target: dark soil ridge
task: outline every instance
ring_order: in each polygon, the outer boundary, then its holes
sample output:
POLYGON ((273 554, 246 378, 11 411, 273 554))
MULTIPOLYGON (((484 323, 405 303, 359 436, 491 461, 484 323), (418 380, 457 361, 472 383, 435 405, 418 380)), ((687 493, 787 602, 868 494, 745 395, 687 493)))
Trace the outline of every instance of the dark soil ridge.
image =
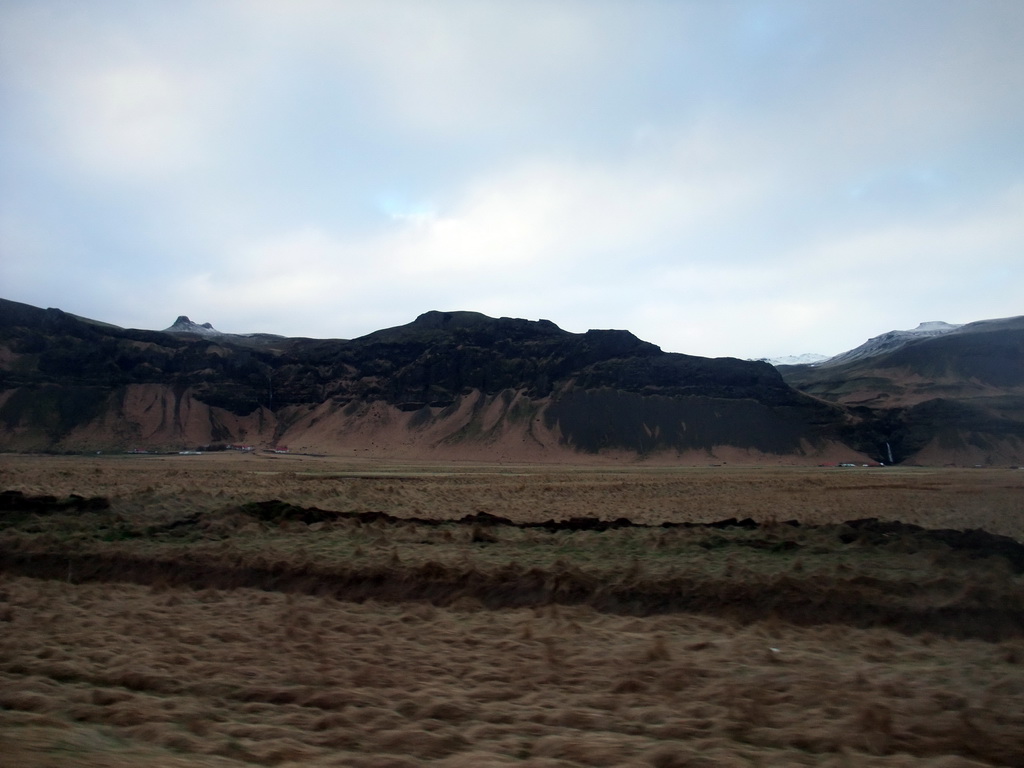
MULTIPOLYGON (((483 529, 491 527, 505 527, 540 530, 551 533, 584 531, 597 532, 626 528, 697 529, 725 529, 736 528, 752 530, 782 526, 807 529, 830 527, 837 529, 839 538, 844 544, 855 543, 883 545, 905 537, 917 539, 922 543, 940 543, 971 558, 1004 557, 1017 573, 1024 573, 1024 545, 1012 538, 977 529, 930 529, 897 521, 883 521, 876 517, 852 520, 833 526, 802 526, 799 521, 791 520, 780 523, 761 524, 750 518, 730 518, 708 523, 680 522, 665 522, 655 525, 637 523, 624 517, 608 520, 591 517, 574 517, 564 520, 549 520, 538 522, 519 522, 485 512, 471 514, 455 519, 402 518, 380 511, 358 512, 339 512, 300 507, 278 500, 245 503, 238 509, 264 522, 279 524, 290 520, 311 524, 343 520, 352 520, 364 525, 381 524, 412 524, 430 526, 446 524, 470 525, 483 529)), ((800 546, 792 541, 774 542, 747 541, 742 543, 756 547, 760 545, 795 549, 800 546)), ((200 522, 199 514, 173 523, 168 527, 176 527, 200 522)), ((486 540, 486 533, 481 533, 480 540, 486 540)))
MULTIPOLYGON (((400 517, 381 511, 352 512, 321 510, 315 507, 301 507, 275 499, 243 504, 237 509, 264 522, 278 524, 288 521, 302 522, 308 524, 346 520, 354 521, 364 525, 383 524, 387 525, 408 524, 435 526, 448 524, 542 530, 549 533, 586 531, 599 532, 624 528, 733 528, 756 529, 760 525, 751 518, 740 520, 732 518, 710 523, 677 523, 667 522, 654 526, 635 522, 625 517, 608 520, 592 517, 576 517, 560 520, 550 519, 538 522, 519 522, 486 512, 473 513, 459 518, 438 518, 400 517)), ((198 513, 190 518, 170 524, 176 526, 193 520, 197 523, 201 517, 198 513)), ((799 526, 798 521, 788 521, 786 525, 799 526)))
POLYGON ((649 579, 634 573, 612 582, 568 565, 552 570, 522 567, 512 563, 489 571, 430 562, 419 565, 388 564, 358 568, 315 569, 307 565, 272 564, 265 567, 236 567, 204 563, 148 559, 122 554, 81 554, 52 552, 0 552, 0 570, 14 575, 79 583, 94 582, 124 582, 152 586, 156 591, 174 587, 226 589, 245 588, 326 596, 347 601, 377 600, 384 602, 424 601, 440 606, 471 606, 490 610, 559 605, 587 605, 600 612, 641 616, 680 612, 714 615, 745 622, 775 618, 801 626, 836 624, 865 628, 883 627, 909 634, 927 633, 995 642, 1024 635, 1024 613, 1014 596, 1000 596, 980 585, 969 585, 955 598, 929 605, 926 589, 914 583, 884 582, 857 576, 847 579, 797 578, 781 574, 756 583, 682 577, 649 579))
MULTIPOLYGON (((364 525, 383 524, 411 524, 427 526, 450 524, 474 526, 481 531, 473 537, 482 541, 488 540, 484 529, 495 527, 542 530, 549 533, 582 531, 599 532, 624 528, 740 529, 753 530, 778 526, 814 528, 796 520, 762 524, 750 518, 730 518, 709 523, 665 522, 655 525, 637 523, 625 517, 608 520, 591 517, 574 517, 567 519, 536 522, 517 522, 505 517, 482 512, 451 519, 411 517, 398 517, 382 511, 352 512, 322 510, 315 507, 303 507, 273 499, 243 504, 237 510, 266 523, 279 524, 290 521, 310 524, 348 520, 364 525)), ((885 545, 901 538, 913 538, 924 544, 940 543, 971 558, 1001 557, 1006 559, 1016 573, 1024 573, 1024 545, 1012 538, 978 529, 930 529, 897 521, 885 521, 878 518, 862 518, 835 525, 840 541, 846 544, 855 542, 872 545, 885 545)), ((83 497, 74 493, 63 499, 48 495, 30 496, 18 491, 7 490, 0 493, 0 527, 19 522, 29 516, 65 512, 92 512, 110 509, 110 501, 103 497, 83 497)), ((201 522, 205 513, 196 513, 161 526, 149 528, 145 533, 154 534, 193 526, 201 522)), ((795 542, 774 542, 773 547, 799 548, 795 542)), ((767 542, 750 541, 744 544, 756 547, 767 542)))
POLYGON ((110 503, 108 499, 99 496, 85 497, 75 494, 60 498, 50 495, 31 496, 18 491, 7 490, 0 492, 0 523, 9 523, 14 520, 36 514, 41 515, 71 511, 78 512, 100 511, 109 509, 110 503))
MULTIPOLYGON (((845 575, 779 573, 754 582, 688 575, 655 578, 638 567, 617 574, 594 574, 563 561, 547 568, 526 568, 513 562, 487 570, 429 562, 416 565, 397 561, 351 567, 282 562, 241 566, 180 559, 145 558, 125 553, 75 553, 54 549, 52 543, 38 548, 0 550, 0 570, 24 576, 74 582, 127 582, 153 586, 228 589, 243 587, 274 591, 329 595, 342 600, 423 601, 450 606, 464 600, 487 609, 583 604, 603 612, 637 615, 680 612, 697 612, 748 621, 776 618, 800 625, 839 624, 993 640, 1024 636, 1024 599, 1012 583, 994 582, 987 573, 969 574, 963 583, 947 576, 925 584, 895 579, 882 580, 853 572, 845 575)), ((266 524, 319 523, 347 520, 362 525, 472 525, 471 541, 485 545, 496 540, 493 531, 503 526, 548 531, 605 531, 622 528, 701 528, 720 531, 699 545, 708 548, 731 545, 786 551, 802 548, 801 542, 777 535, 782 527, 805 530, 830 529, 838 544, 912 551, 938 543, 970 559, 1001 557, 1018 572, 1024 571, 1024 546, 1012 539, 978 530, 928 530, 918 526, 869 518, 828 526, 802 526, 797 522, 760 524, 751 519, 696 523, 637 524, 623 517, 611 521, 588 517, 520 523, 484 512, 449 520, 398 517, 382 512, 333 512, 270 500, 194 515, 143 530, 117 526, 121 538, 142 538, 200 526, 207 516, 237 511, 266 524), (766 531, 764 538, 729 537, 728 529, 766 531)), ((110 502, 102 498, 28 496, 12 490, 0 494, 0 529, 49 513, 77 514, 107 510, 110 502)))

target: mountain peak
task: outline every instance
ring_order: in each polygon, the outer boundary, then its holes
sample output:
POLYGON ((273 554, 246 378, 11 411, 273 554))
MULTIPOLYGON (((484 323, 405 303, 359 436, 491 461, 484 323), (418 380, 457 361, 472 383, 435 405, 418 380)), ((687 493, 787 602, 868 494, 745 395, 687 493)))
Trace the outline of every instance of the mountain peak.
POLYGON ((828 355, 817 353, 801 353, 803 354, 758 358, 755 360, 761 362, 766 362, 774 366, 785 365, 814 365, 829 359, 828 355))
POLYGON ((195 323, 187 315, 180 315, 172 325, 164 330, 164 332, 175 333, 186 333, 204 335, 225 335, 218 331, 208 322, 200 324, 195 323))
POLYGON ((916 328, 908 330, 893 330, 870 339, 860 346, 815 364, 817 366, 833 366, 873 357, 896 350, 910 342, 946 334, 957 330, 962 326, 947 323, 942 321, 927 321, 919 324, 916 328))
POLYGON ((938 334, 955 330, 961 327, 960 325, 952 324, 941 321, 927 321, 921 323, 915 328, 904 332, 908 333, 921 334, 919 333, 938 334))

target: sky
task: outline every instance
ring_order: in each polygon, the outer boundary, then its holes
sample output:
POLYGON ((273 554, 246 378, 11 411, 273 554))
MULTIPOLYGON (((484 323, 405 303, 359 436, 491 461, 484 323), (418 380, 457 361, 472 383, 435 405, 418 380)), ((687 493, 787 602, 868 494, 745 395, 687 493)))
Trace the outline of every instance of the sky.
POLYGON ((550 320, 565 329, 624 328, 670 352, 746 358, 845 351, 880 333, 936 320, 958 323, 1024 314, 1024 3, 1019 0, 885 0, 778 2, 631 0, 359 0, 0 0, 0 297, 135 328, 163 329, 182 314, 225 331, 346 339, 409 322, 427 310, 473 310, 490 315, 550 320))

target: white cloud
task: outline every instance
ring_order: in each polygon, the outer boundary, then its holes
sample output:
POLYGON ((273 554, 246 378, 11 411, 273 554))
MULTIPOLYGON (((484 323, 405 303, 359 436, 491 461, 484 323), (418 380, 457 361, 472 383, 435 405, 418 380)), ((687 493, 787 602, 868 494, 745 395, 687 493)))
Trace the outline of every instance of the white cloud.
POLYGON ((83 167, 94 175, 149 179, 164 177, 195 169, 212 148, 205 145, 203 118, 206 108, 202 85, 178 74, 145 66, 127 66, 87 73, 72 79, 65 85, 66 95, 56 113, 68 151, 83 167))
POLYGON ((1020 3, 864 3, 854 7, 786 2, 754 9, 745 3, 440 3, 246 0, 147 4, 130 11, 114 3, 62 4, 43 1, 0 6, 0 274, 12 294, 59 306, 85 297, 112 321, 163 328, 181 311, 226 329, 341 336, 407 321, 426 308, 467 309, 552 320, 570 329, 623 326, 671 351, 747 355, 836 350, 837 325, 851 342, 924 319, 966 320, 1019 312, 1023 172, 1018 145, 1024 122, 1024 67, 1020 3))
POLYGON ((487 273, 493 275, 541 266, 544 271, 581 270, 577 276, 585 281, 587 269, 597 271, 594 264, 611 261, 617 270, 639 267, 651 250, 680 239, 749 202, 757 190, 757 180, 727 174, 713 177, 672 163, 652 163, 650 158, 629 158, 619 163, 598 165, 534 161, 472 183, 448 212, 428 217, 392 237, 382 249, 396 254, 398 266, 412 274, 431 272, 445 274, 487 273))
POLYGON ((4 15, 0 45, 6 52, 0 61, 11 104, 22 129, 59 164, 66 164, 66 177, 77 177, 83 185, 122 181, 134 185, 180 181, 201 170, 215 155, 230 104, 239 55, 219 52, 209 46, 212 17, 193 7, 183 14, 169 13, 157 3, 148 14, 118 13, 108 4, 56 5, 45 3, 15 5, 4 15))
POLYGON ((517 4, 444 2, 426 4, 409 1, 370 3, 340 3, 312 0, 296 3, 246 2, 235 5, 238 22, 270 43, 268 64, 290 46, 302 45, 301 55, 315 62, 320 75, 346 83, 366 108, 388 112, 388 119, 405 131, 453 136, 518 128, 543 116, 543 109, 556 109, 569 93, 551 94, 552 85, 566 89, 593 83, 594 69, 609 66, 600 44, 606 35, 596 20, 603 12, 581 13, 571 5, 526 2, 517 4))
POLYGON ((832 269, 844 275, 875 283, 877 276, 899 276, 902 291, 948 280, 952 274, 964 275, 1011 262, 1024 239, 1024 185, 1005 191, 975 210, 948 217, 941 221, 929 220, 900 223, 862 231, 835 233, 830 240, 809 245, 802 253, 795 255, 794 264, 806 269, 832 269))

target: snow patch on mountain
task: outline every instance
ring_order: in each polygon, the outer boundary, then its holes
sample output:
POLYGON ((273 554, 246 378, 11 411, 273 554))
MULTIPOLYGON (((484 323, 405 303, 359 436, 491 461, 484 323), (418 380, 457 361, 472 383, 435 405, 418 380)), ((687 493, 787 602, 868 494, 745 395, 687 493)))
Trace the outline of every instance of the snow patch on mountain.
POLYGON ((201 324, 194 323, 186 316, 183 315, 178 317, 174 323, 163 331, 170 333, 186 333, 205 336, 222 336, 227 335, 215 329, 209 322, 201 324))
POLYGON ((813 365, 829 359, 827 355, 816 353, 803 353, 803 354, 766 358, 760 358, 756 360, 759 362, 766 362, 774 366, 785 365, 813 365))
POLYGON ((870 339, 862 345, 834 356, 811 353, 773 357, 757 358, 757 362, 766 362, 774 366, 787 365, 830 366, 846 363, 892 351, 913 340, 943 335, 956 330, 964 326, 940 321, 928 321, 920 323, 916 328, 906 330, 893 330, 870 339))
POLYGON ((169 327, 162 331, 166 333, 216 340, 220 343, 230 343, 253 347, 265 347, 279 344, 287 338, 276 334, 256 333, 237 334, 219 331, 208 322, 200 324, 193 322, 188 316, 182 315, 169 327))
POLYGON ((941 321, 929 321, 920 323, 915 329, 902 332, 917 335, 939 335, 962 327, 962 325, 956 324, 951 324, 941 321))
POLYGON ((910 342, 915 340, 943 335, 956 330, 963 326, 940 321, 921 322, 916 328, 907 330, 893 330, 870 339, 860 346, 815 364, 819 366, 833 366, 883 354, 899 348, 910 342))

